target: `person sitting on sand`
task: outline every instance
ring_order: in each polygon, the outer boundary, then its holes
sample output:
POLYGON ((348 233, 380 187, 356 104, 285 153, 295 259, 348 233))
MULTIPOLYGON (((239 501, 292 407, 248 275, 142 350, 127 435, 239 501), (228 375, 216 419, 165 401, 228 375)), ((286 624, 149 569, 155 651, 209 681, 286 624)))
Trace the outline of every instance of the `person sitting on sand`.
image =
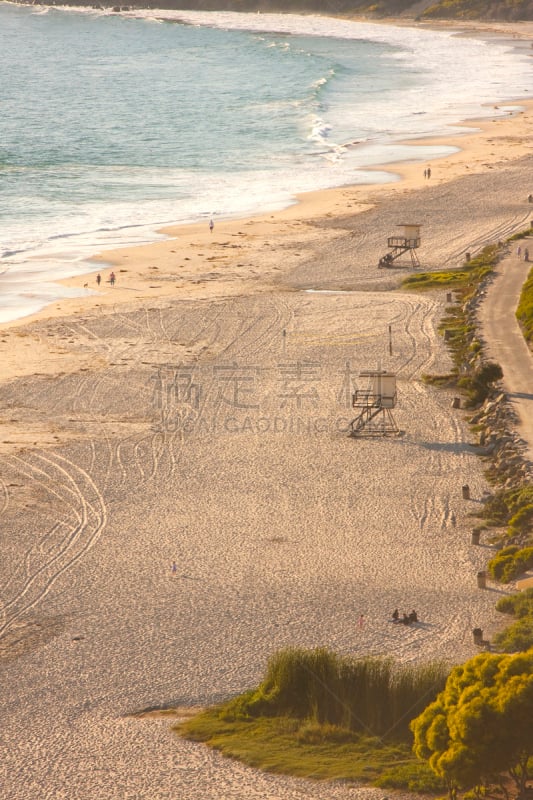
POLYGON ((405 613, 404 612, 401 622, 405 625, 410 625, 411 623, 410 617, 405 613))
POLYGON ((392 614, 392 618, 394 623, 397 623, 399 620, 399 611, 397 607, 392 614))
POLYGON ((410 623, 414 623, 418 622, 418 619, 416 611, 413 609, 410 613, 408 618, 410 623))

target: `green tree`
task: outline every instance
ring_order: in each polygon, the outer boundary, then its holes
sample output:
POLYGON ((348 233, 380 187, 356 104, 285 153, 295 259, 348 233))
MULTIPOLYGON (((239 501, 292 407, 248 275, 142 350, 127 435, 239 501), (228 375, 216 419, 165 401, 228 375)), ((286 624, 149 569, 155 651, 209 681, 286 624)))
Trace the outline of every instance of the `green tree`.
POLYGON ((515 783, 519 792, 523 794, 528 776, 528 762, 533 753, 533 648, 526 653, 510 655, 484 653, 453 669, 442 693, 410 724, 414 735, 414 751, 418 757, 428 761, 432 770, 445 781, 451 798, 455 797, 458 789, 478 788, 501 781, 502 777, 509 776, 515 783))

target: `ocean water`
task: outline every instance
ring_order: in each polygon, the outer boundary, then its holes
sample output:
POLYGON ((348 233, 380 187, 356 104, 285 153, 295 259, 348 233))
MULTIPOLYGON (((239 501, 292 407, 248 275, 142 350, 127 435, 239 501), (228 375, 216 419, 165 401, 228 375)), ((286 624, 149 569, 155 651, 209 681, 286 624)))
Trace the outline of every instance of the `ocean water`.
POLYGON ((407 159, 425 162, 446 154, 451 148, 404 145, 400 141, 456 132, 459 121, 511 112, 533 87, 531 54, 498 39, 490 42, 447 32, 308 16, 156 11, 117 14, 86 9, 21 6, 0 2, 0 323, 25 316, 62 297, 80 294, 53 281, 91 270, 90 256, 103 249, 156 240, 158 228, 171 224, 246 215, 288 206, 298 193, 343 185, 391 180, 385 168, 369 171, 369 167, 407 159))

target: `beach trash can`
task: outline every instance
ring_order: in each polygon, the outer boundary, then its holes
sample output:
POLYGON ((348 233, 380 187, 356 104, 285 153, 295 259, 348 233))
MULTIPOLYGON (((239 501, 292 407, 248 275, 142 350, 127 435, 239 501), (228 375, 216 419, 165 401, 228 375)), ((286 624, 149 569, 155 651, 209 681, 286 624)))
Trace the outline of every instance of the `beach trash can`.
POLYGON ((462 497, 467 500, 470 499, 470 490, 468 485, 463 485, 462 488, 462 497))
POLYGON ((450 303, 454 300, 453 299, 452 293, 447 293, 446 298, 446 302, 450 303))
POLYGON ((477 584, 478 588, 483 589, 487 588, 486 587, 486 572, 484 571, 479 571, 477 574, 477 584))
POLYGON ((480 533, 481 532, 473 530, 471 536, 471 543, 474 545, 479 545, 480 537, 480 533))
POLYGON ((478 628, 474 628, 473 630, 473 634, 474 644, 479 645, 481 645, 483 640, 483 634, 482 629, 478 628))
POLYGON ((470 252, 466 252, 465 257, 467 263, 469 262, 471 258, 471 254, 470 252))
POLYGON ((454 397, 452 401, 452 408, 457 409, 461 407, 461 399, 458 397, 454 397))

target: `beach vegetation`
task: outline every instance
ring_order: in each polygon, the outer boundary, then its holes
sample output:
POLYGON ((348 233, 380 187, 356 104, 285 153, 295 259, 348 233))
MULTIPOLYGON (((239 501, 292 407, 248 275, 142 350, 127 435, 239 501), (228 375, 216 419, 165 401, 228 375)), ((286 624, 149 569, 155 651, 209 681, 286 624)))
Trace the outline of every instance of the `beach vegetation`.
POLYGON ((516 317, 522 330, 524 337, 530 346, 533 346, 533 268, 529 273, 528 278, 522 288, 516 312, 516 317))
MULTIPOLYGON (((420 10, 420 6, 412 0, 358 0, 349 3, 344 0, 340 0, 336 5, 336 14, 359 14, 378 17, 396 17, 401 15, 418 19, 455 19, 462 20, 491 19, 508 21, 531 20, 533 15, 530 0, 480 0, 438 0, 425 9, 420 10)), ((299 12, 315 12, 323 10, 323 6, 315 0, 294 0, 286 11, 299 12)), ((258 4, 241 0, 240 10, 257 10, 258 4)))
MULTIPOLYGON (((475 408, 494 397, 503 374, 499 364, 483 361, 483 346, 477 332, 478 324, 475 313, 478 300, 486 279, 496 264, 502 251, 502 243, 486 248, 454 274, 453 283, 457 304, 447 307, 439 329, 445 333, 454 364, 454 372, 439 376, 424 376, 424 380, 438 386, 450 387, 455 386, 468 395, 464 406, 475 408)), ((507 583, 533 566, 533 488, 522 468, 519 455, 511 459, 498 457, 497 448, 493 447, 496 457, 490 457, 485 477, 498 487, 476 514, 483 522, 475 530, 479 532, 492 528, 501 529, 491 541, 500 549, 488 565, 488 572, 494 580, 507 583)), ((527 648, 532 645, 530 621, 522 618, 496 637, 495 646, 506 652, 527 648)), ((523 288, 517 315, 525 336, 531 343, 533 334, 533 269, 523 288)), ((412 276, 403 283, 403 288, 414 288, 418 285, 429 288, 444 287, 450 272, 436 273, 437 281, 433 282, 434 273, 412 276)), ((486 433, 490 434, 489 445, 497 436, 494 428, 485 415, 472 417, 472 432, 480 435, 480 443, 486 442, 486 433)), ((508 242, 530 236, 533 229, 529 228, 510 237, 508 242)))
POLYGON ((466 375, 458 380, 457 385, 465 390, 467 395, 467 399, 465 404, 467 408, 475 408, 481 405, 491 394, 494 389, 494 384, 503 378, 503 371, 500 365, 494 362, 483 362, 468 375, 466 375))
POLYGON ((494 579, 504 583, 510 582, 528 570, 533 567, 533 547, 529 547, 521 548, 516 545, 511 545, 500 550, 496 556, 489 561, 488 567, 489 573, 494 579))
POLYGON ((501 598, 498 602, 496 608, 500 612, 514 617, 514 622, 494 637, 494 644, 501 652, 513 653, 526 651, 533 647, 533 586, 519 593, 501 598))
POLYGON ((439 0, 421 12, 420 17, 424 19, 462 19, 466 20, 485 19, 489 18, 510 21, 526 20, 531 19, 531 6, 529 0, 495 0, 489 3, 484 0, 439 0))
POLYGON ((408 724, 444 688, 450 667, 442 662, 420 665, 395 665, 390 659, 341 657, 326 649, 286 649, 275 654, 269 661, 264 680, 257 688, 202 713, 176 726, 176 730, 185 737, 202 742, 250 765, 271 771, 321 779, 354 780, 386 787, 401 787, 416 791, 442 791, 443 785, 427 766, 417 762, 412 752, 412 735, 408 724))
MULTIPOLYGON (((492 388, 487 381, 492 368, 484 369, 482 365, 482 346, 477 333, 477 322, 472 313, 476 298, 484 282, 492 272, 500 257, 501 248, 499 244, 486 246, 478 255, 466 262, 457 270, 437 271, 411 274, 402 283, 402 289, 411 291, 416 290, 453 289, 458 302, 447 308, 438 328, 446 338, 454 366, 453 372, 454 378, 453 384, 464 390, 467 395, 467 405, 474 407, 482 402, 488 395, 492 388)), ((430 376, 425 376, 425 380, 440 385, 451 385, 450 381, 445 384, 430 376)))
POLYGON ((507 489, 503 488, 493 494, 488 498, 478 515, 488 520, 492 520, 492 524, 499 527, 507 526, 513 518, 517 516, 522 508, 527 508, 533 504, 533 486, 527 484, 507 489))
POLYGON ((509 614, 517 618, 522 618, 530 616, 533 617, 533 586, 519 593, 502 597, 498 602, 496 607, 499 612, 509 614))
POLYGON ((507 241, 512 242, 522 240, 527 237, 533 235, 533 226, 518 232, 508 237, 507 241))
POLYGON ((488 571, 492 578, 506 584, 533 567, 533 487, 529 484, 520 484, 512 488, 496 491, 486 502, 478 515, 484 519, 487 527, 504 528, 504 533, 495 541, 501 548, 488 563, 488 571))
POLYGON ((533 761, 533 650, 515 655, 483 653, 452 670, 443 691, 412 723, 414 738, 414 750, 418 757, 427 761, 432 770, 445 782, 451 800, 456 799, 458 790, 474 790, 477 797, 486 794, 489 785, 514 784, 518 796, 524 796, 533 761))

